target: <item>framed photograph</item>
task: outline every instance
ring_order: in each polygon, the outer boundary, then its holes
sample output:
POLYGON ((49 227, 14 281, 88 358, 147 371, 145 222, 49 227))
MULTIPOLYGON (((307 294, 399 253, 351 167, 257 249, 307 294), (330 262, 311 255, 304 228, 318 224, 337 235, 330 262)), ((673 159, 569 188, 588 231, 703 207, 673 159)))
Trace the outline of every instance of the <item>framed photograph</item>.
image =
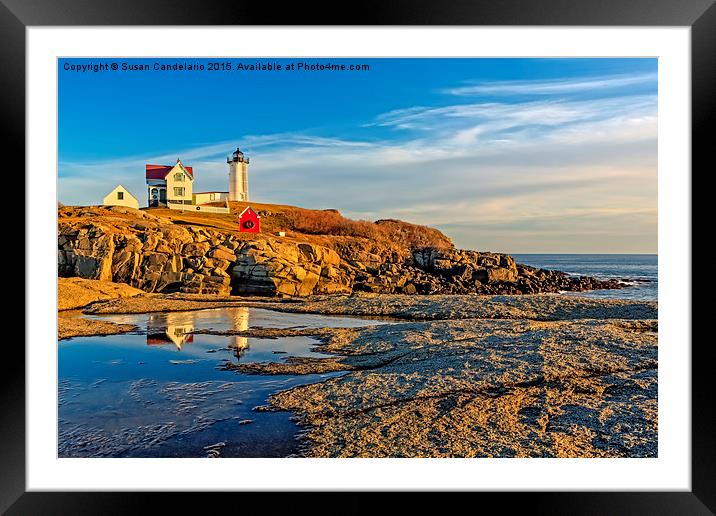
POLYGON ((438 6, 402 3, 361 8, 349 25, 319 10, 271 12, 252 5, 163 9, 157 2, 87 7, 80 1, 23 3, 2 0, 3 113, 10 129, 7 146, 25 157, 27 272, 25 366, 4 378, 2 510, 12 514, 126 510, 126 491, 427 491, 522 492, 519 502, 549 513, 713 513, 713 412, 706 382, 707 346, 691 338, 691 180, 693 167, 702 167, 712 126, 716 11, 711 1, 602 3, 524 2, 438 6))

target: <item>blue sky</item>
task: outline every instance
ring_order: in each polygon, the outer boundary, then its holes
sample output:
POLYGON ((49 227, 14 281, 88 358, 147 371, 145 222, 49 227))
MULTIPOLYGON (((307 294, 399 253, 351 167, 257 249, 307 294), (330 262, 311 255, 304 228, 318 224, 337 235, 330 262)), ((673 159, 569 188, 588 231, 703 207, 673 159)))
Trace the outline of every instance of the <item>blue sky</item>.
MULTIPOLYGON (((398 218, 440 228, 460 247, 507 252, 657 252, 657 60, 651 59, 330 59, 331 63, 368 64, 370 71, 197 71, 77 72, 64 70, 65 63, 208 63, 216 60, 104 60, 72 59, 59 61, 59 200, 66 204, 97 204, 119 182, 145 203, 144 163, 171 164, 178 158, 195 169, 195 190, 227 190, 227 157, 238 144, 251 158, 250 189, 252 200, 320 208, 335 208, 351 218, 398 218)), ((232 59, 230 63, 324 63, 329 60, 232 59)))

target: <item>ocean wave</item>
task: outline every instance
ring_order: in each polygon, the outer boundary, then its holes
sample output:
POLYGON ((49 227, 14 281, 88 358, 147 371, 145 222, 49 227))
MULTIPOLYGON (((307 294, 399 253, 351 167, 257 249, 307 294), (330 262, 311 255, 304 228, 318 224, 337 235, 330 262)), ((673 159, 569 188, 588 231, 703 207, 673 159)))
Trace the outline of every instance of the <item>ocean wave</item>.
POLYGON ((623 274, 607 274, 600 272, 579 272, 565 271, 568 275, 577 277, 582 276, 590 276, 598 279, 607 280, 613 280, 615 279, 621 282, 628 283, 642 284, 645 283, 655 283, 659 278, 644 276, 626 276, 623 274))

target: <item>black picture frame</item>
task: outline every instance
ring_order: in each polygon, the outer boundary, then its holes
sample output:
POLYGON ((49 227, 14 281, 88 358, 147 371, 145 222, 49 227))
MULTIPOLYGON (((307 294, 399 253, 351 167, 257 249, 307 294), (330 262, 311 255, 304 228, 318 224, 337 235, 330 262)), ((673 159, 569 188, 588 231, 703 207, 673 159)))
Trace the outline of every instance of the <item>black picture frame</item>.
MULTIPOLYGON (((0 0, 0 101, 5 132, 4 147, 20 158, 16 170, 24 170, 25 128, 25 30, 27 26, 138 25, 492 25, 637 26, 691 26, 692 114, 692 170, 689 182, 698 168, 703 176, 711 162, 716 108, 716 7, 713 0, 526 0, 430 2, 426 0, 377 0, 343 5, 340 15, 336 3, 293 3, 278 8, 274 3, 239 0, 232 2, 165 0, 0 0)), ((711 342, 694 339, 691 345, 692 369, 692 490, 688 492, 486 493, 479 495, 510 509, 524 508, 534 514, 713 514, 716 510, 716 431, 709 355, 711 342)), ((175 494, 57 493, 25 492, 25 373, 23 348, 6 344, 4 373, 1 378, 0 445, 0 510, 10 514, 73 514, 92 513, 121 514, 143 508, 148 501, 159 501, 167 511, 174 502, 184 504, 185 496, 175 494)), ((352 493, 345 496, 341 504, 350 512, 364 512, 372 507, 365 494, 352 493)), ((296 510, 297 504, 271 494, 271 510, 296 510)), ((244 506, 248 495, 220 494, 221 499, 244 506)), ((423 496, 413 494, 411 500, 427 509, 423 496)))

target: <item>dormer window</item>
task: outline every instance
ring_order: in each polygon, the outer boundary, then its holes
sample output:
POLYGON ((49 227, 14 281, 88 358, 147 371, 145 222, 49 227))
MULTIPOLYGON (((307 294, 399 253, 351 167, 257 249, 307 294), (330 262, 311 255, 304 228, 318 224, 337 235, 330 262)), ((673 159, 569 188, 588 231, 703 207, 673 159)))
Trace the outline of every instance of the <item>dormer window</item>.
POLYGON ((180 172, 174 175, 174 180, 177 182, 182 182, 184 179, 184 174, 180 172))

